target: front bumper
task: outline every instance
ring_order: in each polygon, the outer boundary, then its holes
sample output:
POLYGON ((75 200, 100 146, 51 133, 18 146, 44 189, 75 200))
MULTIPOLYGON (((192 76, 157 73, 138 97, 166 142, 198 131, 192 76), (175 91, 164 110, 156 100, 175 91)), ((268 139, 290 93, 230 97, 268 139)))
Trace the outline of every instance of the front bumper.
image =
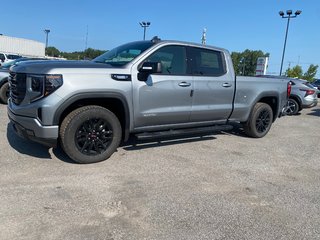
POLYGON ((38 119, 30 117, 22 116, 14 114, 8 106, 7 110, 9 119, 13 125, 13 127, 15 131, 19 136, 44 145, 51 147, 56 147, 58 138, 59 128, 58 126, 43 126, 38 119))

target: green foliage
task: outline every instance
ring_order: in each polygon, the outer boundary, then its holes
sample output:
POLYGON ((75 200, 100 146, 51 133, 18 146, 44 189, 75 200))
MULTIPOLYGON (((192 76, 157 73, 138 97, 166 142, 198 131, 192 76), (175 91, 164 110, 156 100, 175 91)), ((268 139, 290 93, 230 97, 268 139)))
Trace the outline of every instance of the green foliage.
POLYGON ((45 52, 46 56, 57 57, 61 56, 60 55, 60 51, 56 48, 52 46, 48 47, 45 49, 45 52))
POLYGON ((303 79, 307 80, 311 82, 313 81, 317 73, 318 65, 315 65, 311 64, 306 72, 304 73, 303 78, 303 79))
POLYGON ((313 81, 317 73, 318 65, 315 65, 311 64, 308 69, 304 74, 302 68, 302 67, 298 65, 297 65, 292 68, 288 68, 286 71, 286 76, 289 77, 303 79, 307 80, 311 82, 313 81))
POLYGON ((263 51, 259 50, 251 50, 247 49, 243 52, 232 52, 231 55, 236 75, 241 75, 254 76, 256 71, 257 61, 258 57, 269 57, 269 53, 264 53, 263 51))
POLYGON ((288 77, 295 78, 299 78, 301 79, 303 75, 303 71, 301 66, 297 65, 292 68, 288 68, 286 71, 285 75, 288 77))
POLYGON ((63 57, 69 60, 89 60, 93 59, 107 51, 98 50, 90 48, 89 48, 84 51, 78 51, 69 53, 67 52, 63 52, 61 53, 62 57, 63 57))
POLYGON ((46 54, 47 56, 56 57, 61 57, 65 58, 69 60, 89 60, 93 59, 102 54, 106 51, 89 48, 84 51, 68 52, 60 52, 57 48, 53 47, 50 47, 46 48, 46 54))

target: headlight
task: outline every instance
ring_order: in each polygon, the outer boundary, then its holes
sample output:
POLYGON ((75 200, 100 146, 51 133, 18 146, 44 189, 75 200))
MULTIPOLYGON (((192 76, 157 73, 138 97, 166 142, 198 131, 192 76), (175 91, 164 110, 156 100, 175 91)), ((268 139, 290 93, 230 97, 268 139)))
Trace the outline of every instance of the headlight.
POLYGON ((63 80, 62 75, 43 75, 29 74, 31 75, 27 75, 27 82, 28 90, 30 98, 30 101, 33 102, 41 98, 49 95, 56 90, 63 84, 63 80))

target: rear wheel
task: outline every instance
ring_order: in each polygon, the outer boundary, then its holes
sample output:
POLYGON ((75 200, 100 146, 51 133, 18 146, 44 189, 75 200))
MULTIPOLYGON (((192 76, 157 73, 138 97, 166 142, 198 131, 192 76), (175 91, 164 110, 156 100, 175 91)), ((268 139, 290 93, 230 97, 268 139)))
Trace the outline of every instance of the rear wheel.
POLYGON ((0 98, 1 102, 7 104, 7 103, 9 96, 9 83, 7 82, 3 84, 0 89, 0 98))
POLYGON ((288 115, 295 115, 299 112, 300 108, 298 102, 294 99, 290 98, 289 100, 288 98, 286 113, 288 115))
POLYGON ((266 135, 270 129, 272 124, 273 118, 273 112, 271 108, 268 104, 259 102, 254 107, 251 113, 248 121, 243 125, 246 135, 256 138, 260 138, 266 135))
POLYGON ((115 152, 121 141, 122 132, 120 123, 117 117, 109 110, 99 106, 94 106, 92 105, 79 108, 70 113, 63 121, 60 128, 61 145, 68 156, 75 161, 79 163, 92 163, 102 161, 107 159, 115 152))

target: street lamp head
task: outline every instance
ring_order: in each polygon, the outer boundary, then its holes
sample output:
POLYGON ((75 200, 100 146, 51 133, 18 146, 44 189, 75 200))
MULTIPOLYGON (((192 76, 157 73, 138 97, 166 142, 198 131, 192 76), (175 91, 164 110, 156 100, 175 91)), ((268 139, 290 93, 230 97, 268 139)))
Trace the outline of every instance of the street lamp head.
POLYGON ((301 10, 297 10, 295 13, 296 16, 300 15, 302 11, 301 10))
POLYGON ((282 18, 284 16, 284 12, 282 11, 280 11, 279 14, 282 18))
POLYGON ((50 30, 49 29, 45 29, 44 32, 46 33, 50 33, 50 30))
POLYGON ((146 26, 150 26, 151 23, 149 22, 145 23, 148 25, 146 26))
POLYGON ((288 10, 286 11, 287 15, 291 15, 292 14, 292 10, 288 10))

